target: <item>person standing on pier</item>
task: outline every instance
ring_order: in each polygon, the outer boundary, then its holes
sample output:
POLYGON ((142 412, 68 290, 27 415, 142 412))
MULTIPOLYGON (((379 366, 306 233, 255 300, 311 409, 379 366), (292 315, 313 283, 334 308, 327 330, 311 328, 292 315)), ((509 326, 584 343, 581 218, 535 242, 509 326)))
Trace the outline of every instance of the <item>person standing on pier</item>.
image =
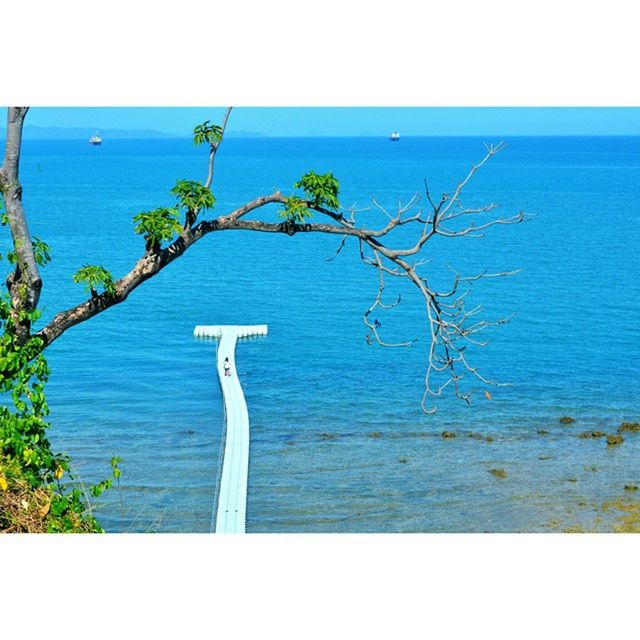
POLYGON ((225 378, 226 376, 230 376, 230 366, 229 359, 230 358, 226 357, 223 365, 225 378))

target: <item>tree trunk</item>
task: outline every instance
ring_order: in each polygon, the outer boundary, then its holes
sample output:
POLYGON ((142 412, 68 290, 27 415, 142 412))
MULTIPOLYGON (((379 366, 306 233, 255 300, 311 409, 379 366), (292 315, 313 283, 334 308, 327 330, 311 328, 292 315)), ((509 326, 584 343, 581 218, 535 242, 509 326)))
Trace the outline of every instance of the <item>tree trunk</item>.
POLYGON ((22 202, 22 188, 19 181, 19 164, 21 148, 23 123, 28 109, 24 107, 10 107, 8 111, 7 134, 4 162, 0 171, 0 189, 5 203, 6 217, 11 231, 16 262, 15 269, 7 279, 7 286, 12 300, 11 329, 16 335, 20 343, 24 343, 30 337, 31 321, 29 314, 36 309, 39 300, 42 284, 28 227, 22 202))

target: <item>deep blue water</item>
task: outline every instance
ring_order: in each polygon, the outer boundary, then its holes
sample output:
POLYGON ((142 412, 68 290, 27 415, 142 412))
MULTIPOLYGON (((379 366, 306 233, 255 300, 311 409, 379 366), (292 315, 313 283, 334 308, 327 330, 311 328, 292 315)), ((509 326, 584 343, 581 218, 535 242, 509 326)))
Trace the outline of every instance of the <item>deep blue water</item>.
MULTIPOLYGON (((84 482, 106 476, 111 455, 122 456, 122 484, 97 507, 103 526, 112 531, 209 531, 214 496, 222 422, 221 400, 214 369, 214 345, 192 339, 195 324, 268 323, 269 338, 238 345, 238 364, 253 424, 247 530, 258 532, 341 531, 542 531, 576 523, 597 527, 598 505, 622 493, 624 484, 640 480, 637 436, 630 435, 622 446, 607 448, 602 440, 581 440, 576 435, 587 429, 614 430, 622 420, 640 418, 639 242, 640 236, 640 138, 513 138, 506 149, 476 176, 465 201, 471 205, 499 202, 504 216, 523 210, 536 215, 525 224, 495 228, 482 239, 440 240, 425 250, 437 279, 446 263, 465 273, 522 269, 518 276, 473 287, 472 301, 484 303, 489 318, 516 313, 512 322, 491 332, 491 345, 472 354, 483 373, 513 386, 493 388, 490 402, 477 384, 470 407, 449 396, 440 399, 435 417, 420 411, 427 339, 423 309, 408 285, 389 284, 389 296, 404 293, 403 304, 379 318, 389 338, 421 338, 411 349, 392 350, 366 345, 362 314, 375 298, 377 274, 360 262, 356 245, 349 245, 335 261, 327 262, 337 248, 338 237, 227 232, 209 235, 165 271, 136 290, 125 303, 66 333, 48 352, 53 372, 49 388, 55 446, 71 454, 84 482), (557 419, 565 414, 577 418, 574 426, 560 427, 557 419), (471 431, 493 436, 493 443, 467 437, 471 431), (489 468, 505 468, 507 479, 494 478, 489 468), (458 434, 453 441, 439 437, 444 429, 458 434)), ((85 263, 104 264, 116 277, 126 273, 144 249, 142 239, 133 233, 132 215, 172 202, 169 190, 178 178, 204 179, 206 153, 187 140, 109 141, 95 149, 83 142, 26 141, 23 150, 22 178, 31 230, 50 244, 54 261, 44 269, 44 318, 83 300, 82 289, 70 276, 85 263)), ((286 191, 306 170, 333 171, 341 182, 341 202, 366 206, 373 195, 390 209, 422 188, 426 176, 433 192, 450 191, 483 152, 482 140, 469 138, 361 139, 229 139, 219 149, 214 189, 218 215, 276 187, 286 191)), ((369 226, 385 223, 374 210, 359 214, 369 226)))

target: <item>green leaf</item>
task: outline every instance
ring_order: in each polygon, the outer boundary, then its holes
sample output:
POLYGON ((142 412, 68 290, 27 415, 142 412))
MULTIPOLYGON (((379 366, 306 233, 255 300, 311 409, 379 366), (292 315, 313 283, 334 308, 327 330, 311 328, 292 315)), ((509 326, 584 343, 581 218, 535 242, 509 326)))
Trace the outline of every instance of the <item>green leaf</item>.
POLYGON ((158 208, 151 211, 137 214, 132 220, 136 223, 135 230, 137 234, 143 235, 148 246, 155 247, 159 247, 162 242, 169 241, 173 239, 175 235, 181 231, 181 226, 178 219, 178 212, 177 208, 158 208))
POLYGON ((307 218, 312 216, 312 212, 308 209, 306 201, 296 196, 293 196, 286 198, 284 208, 279 213, 280 217, 286 219, 290 220, 296 223, 302 223, 307 218))
POLYGON ((86 293, 96 293, 99 287, 103 289, 106 294, 115 294, 115 285, 112 277, 109 271, 100 265, 85 265, 74 274, 72 278, 75 283, 84 284, 86 293))
POLYGON ((188 211, 196 214, 200 211, 212 208, 215 202, 215 198, 209 188, 196 181, 183 180, 179 180, 170 192, 175 195, 178 201, 178 205, 188 211))
POLYGON ((66 512, 67 508, 67 500, 60 496, 53 499, 51 506, 51 511, 52 515, 57 516, 62 516, 66 512))
POLYGON ((209 119, 203 123, 195 127, 193 133, 194 144, 198 146, 206 142, 212 145, 218 145, 222 138, 222 128, 218 125, 211 125, 209 119))
POLYGON ((327 208, 333 210, 337 210, 340 206, 338 198, 339 192, 339 182, 332 173, 321 174, 317 174, 313 171, 310 171, 303 175, 299 181, 295 183, 294 187, 303 189, 311 203, 311 206, 327 208))
POLYGON ((48 244, 36 237, 35 236, 32 240, 36 263, 40 266, 44 266, 51 261, 50 249, 48 244))
POLYGON ((103 492, 103 488, 99 485, 93 485, 90 490, 90 494, 94 497, 99 497, 103 492))

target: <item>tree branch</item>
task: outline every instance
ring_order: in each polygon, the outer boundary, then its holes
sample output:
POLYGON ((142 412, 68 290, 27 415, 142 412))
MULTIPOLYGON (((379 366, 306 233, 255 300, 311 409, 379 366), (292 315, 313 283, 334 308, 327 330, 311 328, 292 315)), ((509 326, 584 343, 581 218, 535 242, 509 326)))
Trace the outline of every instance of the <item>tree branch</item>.
POLYGON ((226 109, 221 128, 221 134, 218 142, 210 145, 209 159, 208 164, 208 174, 204 186, 208 189, 211 185, 213 180, 213 176, 215 157, 219 147, 223 139, 229 117, 233 107, 229 107, 226 109))
MULTIPOLYGON (((357 226, 355 206, 348 210, 350 217, 307 200, 306 207, 322 217, 316 222, 296 221, 293 217, 277 222, 248 218, 248 214, 273 204, 286 204, 289 200, 279 191, 258 197, 228 214, 194 224, 195 217, 187 220, 180 235, 163 249, 158 241, 147 246, 144 254, 127 274, 113 283, 113 291, 101 293, 93 292, 90 298, 75 306, 56 314, 50 322, 36 334, 47 347, 71 327, 83 322, 124 301, 140 285, 160 272, 207 234, 228 230, 286 234, 290 236, 300 233, 317 233, 340 236, 339 253, 351 237, 357 240, 362 262, 378 271, 378 287, 374 301, 364 313, 363 320, 368 332, 366 341, 388 347, 409 346, 416 341, 415 337, 401 342, 387 343, 380 337, 381 322, 371 314, 396 307, 403 300, 400 294, 393 303, 384 303, 385 276, 393 276, 395 282, 406 282, 417 290, 422 297, 426 316, 425 329, 429 342, 422 407, 429 414, 436 409, 427 405, 427 398, 440 396, 445 388, 452 387, 456 396, 468 403, 471 395, 462 385, 466 374, 485 384, 498 384, 484 376, 468 361, 467 346, 478 347, 487 343, 474 337, 489 327, 502 324, 509 319, 491 321, 480 318, 480 304, 468 309, 465 304, 474 283, 482 279, 513 275, 510 271, 463 276, 454 272, 453 282, 448 290, 436 291, 419 271, 428 260, 414 260, 429 240, 437 236, 450 237, 473 236, 494 226, 519 223, 526 219, 525 214, 468 223, 468 216, 485 216, 497 208, 495 204, 469 208, 460 203, 462 194, 476 172, 505 145, 501 143, 494 146, 487 146, 484 158, 472 167, 450 196, 444 192, 439 200, 433 198, 425 181, 426 203, 431 212, 425 214, 419 207, 421 199, 417 193, 403 206, 400 202, 395 213, 390 213, 373 198, 373 211, 383 214, 386 219, 380 228, 357 226), (394 243, 395 231, 403 226, 415 230, 415 237, 407 244, 407 233, 400 234, 403 241, 394 243)), ((15 109, 10 112, 10 130, 4 164, 0 171, 0 185, 6 198, 11 193, 7 207, 16 249, 20 248, 19 263, 14 278, 25 275, 31 294, 28 304, 36 304, 41 284, 22 208, 17 173, 22 123, 26 111, 15 109)), ((223 136, 210 146, 206 187, 212 184, 215 157, 223 136)), ((221 129, 224 133, 231 109, 227 109, 221 129)))

